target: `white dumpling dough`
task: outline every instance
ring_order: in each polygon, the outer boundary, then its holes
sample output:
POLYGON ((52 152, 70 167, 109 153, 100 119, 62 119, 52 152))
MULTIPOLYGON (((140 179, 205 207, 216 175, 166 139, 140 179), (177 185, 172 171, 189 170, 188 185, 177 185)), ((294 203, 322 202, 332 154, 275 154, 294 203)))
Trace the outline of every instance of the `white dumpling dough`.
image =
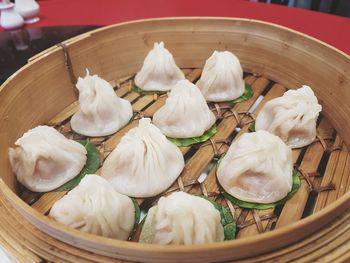
POLYGON ((108 82, 96 75, 90 75, 88 70, 84 78, 79 78, 76 87, 79 91, 79 110, 71 117, 71 126, 74 131, 80 134, 88 136, 106 136, 114 133, 127 124, 133 115, 132 107, 129 101, 118 97, 113 88, 108 82))
POLYGON ((171 90, 172 86, 180 80, 185 79, 183 72, 177 66, 171 53, 164 47, 164 42, 154 43, 154 47, 148 54, 145 59, 142 67, 140 71, 136 74, 135 79, 135 84, 140 88, 147 91, 166 91, 171 90))
POLYGON ((313 142, 316 136, 316 123, 319 113, 322 109, 322 106, 318 104, 317 99, 312 90, 309 86, 301 86, 303 87, 296 90, 288 90, 282 97, 276 98, 266 103, 258 115, 256 120, 255 127, 256 130, 265 130, 278 136, 291 148, 297 148, 305 146, 313 142))
POLYGON ((141 233, 140 242, 159 244, 182 244, 186 245, 195 244, 203 244, 224 241, 224 230, 221 221, 220 213, 208 200, 182 192, 177 192, 165 197, 161 197, 156 206, 152 207, 149 211, 145 221, 144 228, 141 233))
POLYGON ((227 193, 241 200, 249 202, 266 203, 272 203, 282 199, 292 190, 292 175, 293 171, 292 152, 290 148, 278 137, 266 131, 257 131, 259 132, 246 133, 240 136, 237 140, 233 142, 228 151, 220 163, 217 172, 217 177, 220 184, 227 193))
POLYGON ((187 80, 181 80, 174 86, 169 95, 164 106, 154 113, 153 122, 166 136, 174 138, 191 138, 203 135, 216 121, 215 115, 210 110, 203 96, 199 90, 194 84, 187 80))
POLYGON ((66 195, 54 203, 49 215, 57 221, 63 224, 81 231, 89 233, 122 240, 127 240, 132 230, 135 223, 135 208, 132 200, 127 196, 121 194, 114 190, 110 183, 103 178, 97 175, 86 175, 77 186, 66 195))
POLYGON ((206 61, 201 77, 196 84, 201 91, 203 95, 207 101, 217 102, 230 101, 235 99, 241 96, 244 92, 245 88, 245 84, 243 78, 243 71, 238 58, 235 55, 228 51, 214 51, 210 58, 206 61))
POLYGON ((180 150, 164 136, 158 128, 152 124, 149 118, 144 118, 139 120, 139 126, 132 129, 125 135, 122 138, 120 142, 117 146, 107 158, 104 163, 102 168, 101 175, 109 181, 118 192, 135 197, 149 197, 154 196, 166 190, 176 179, 180 174, 184 167, 184 159, 180 150))
POLYGON ((28 131, 20 138, 15 142, 16 148, 9 148, 9 157, 13 172, 16 174, 18 181, 31 191, 40 192, 47 192, 55 189, 77 176, 85 165, 87 158, 87 152, 82 144, 66 138, 52 127, 44 126, 39 126, 28 131))

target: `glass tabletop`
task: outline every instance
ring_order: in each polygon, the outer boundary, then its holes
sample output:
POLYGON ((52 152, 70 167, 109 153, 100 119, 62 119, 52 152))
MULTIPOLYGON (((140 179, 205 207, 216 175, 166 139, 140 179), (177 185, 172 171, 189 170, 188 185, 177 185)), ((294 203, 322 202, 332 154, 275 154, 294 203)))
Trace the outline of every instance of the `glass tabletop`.
POLYGON ((28 59, 32 57, 36 54, 42 51, 67 39, 94 29, 98 28, 98 26, 62 26, 58 27, 27 28, 10 31, 0 32, 0 85, 11 75, 17 70, 27 63, 28 59))

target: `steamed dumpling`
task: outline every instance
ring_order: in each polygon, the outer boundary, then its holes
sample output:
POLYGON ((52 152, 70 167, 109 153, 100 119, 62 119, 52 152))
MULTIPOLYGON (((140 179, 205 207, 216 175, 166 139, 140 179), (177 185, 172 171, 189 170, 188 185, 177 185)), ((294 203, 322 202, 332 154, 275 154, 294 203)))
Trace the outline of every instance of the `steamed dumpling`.
POLYGON ((201 91, 203 95, 207 101, 217 102, 230 101, 235 99, 241 96, 244 92, 245 88, 245 84, 243 78, 243 71, 238 58, 235 55, 228 51, 214 51, 210 58, 206 62, 201 77, 196 84, 201 91))
POLYGON ((135 208, 132 200, 128 197, 119 193, 102 177, 95 175, 86 175, 77 186, 66 195, 55 203, 51 209, 49 215, 57 221, 68 226, 84 232, 122 240, 127 240, 132 230, 135 223, 135 208))
POLYGON ((140 88, 147 91, 167 91, 171 89, 173 85, 177 83, 180 80, 185 79, 183 72, 178 68, 171 53, 164 47, 164 42, 154 43, 154 47, 148 54, 145 59, 142 67, 140 71, 136 74, 135 79, 135 84, 140 88))
POLYGON ((184 167, 184 159, 180 150, 165 137, 157 127, 152 124, 149 118, 144 118, 139 121, 139 126, 130 130, 121 140, 118 145, 108 157, 103 164, 101 175, 111 183, 117 191, 126 195, 136 197, 149 197, 154 196, 166 190, 177 179, 184 167))
POLYGON ((19 139, 15 142, 16 148, 9 148, 9 157, 13 172, 16 174, 18 181, 31 191, 40 192, 50 191, 55 189, 77 176, 85 165, 87 159, 86 155, 88 151, 79 143, 66 138, 52 127, 44 126, 39 126, 28 131, 19 139))
POLYGON ((80 109, 71 117, 71 126, 74 131, 80 134, 88 136, 106 136, 114 133, 127 124, 131 118, 133 114, 132 108, 130 102, 117 96, 112 87, 109 83, 96 75, 90 75, 88 70, 86 76, 83 78, 79 78, 76 86, 79 91, 79 99, 80 109))
POLYGON ((221 221, 220 213, 208 200, 182 192, 176 192, 166 197, 161 197, 157 205, 151 208, 148 213, 140 238, 140 242, 159 244, 183 244, 187 245, 194 244, 203 244, 224 241, 224 230, 221 221))
POLYGON ((211 112, 203 96, 199 90, 194 84, 187 80, 182 80, 175 85, 171 91, 166 101, 165 105, 155 112, 153 118, 153 122, 166 136, 174 138, 191 138, 203 135, 216 121, 215 115, 211 112))
POLYGON ((233 142, 228 151, 220 163, 217 172, 217 177, 220 184, 224 189, 228 193, 234 197, 247 202, 266 203, 272 203, 282 199, 292 190, 292 175, 293 171, 292 152, 290 148, 278 137, 266 131, 257 131, 259 132, 245 133, 233 142))
POLYGON ((319 105, 316 97, 310 87, 306 86, 301 86, 303 87, 296 90, 288 90, 282 97, 276 98, 267 102, 258 115, 256 120, 255 127, 256 130, 265 130, 278 136, 289 146, 292 148, 297 148, 305 146, 313 142, 316 136, 316 123, 319 113, 322 109, 321 105, 319 105))

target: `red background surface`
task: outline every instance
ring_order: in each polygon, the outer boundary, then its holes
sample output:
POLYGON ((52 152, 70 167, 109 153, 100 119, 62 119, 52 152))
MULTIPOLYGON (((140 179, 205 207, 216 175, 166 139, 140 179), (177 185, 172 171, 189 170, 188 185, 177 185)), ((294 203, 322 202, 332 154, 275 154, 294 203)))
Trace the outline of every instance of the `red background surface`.
POLYGON ((311 11, 270 4, 256 3, 240 0, 46 0, 38 2, 41 8, 40 13, 41 21, 31 27, 46 26, 71 25, 108 25, 120 22, 147 18, 179 16, 210 16, 235 17, 257 19, 275 23, 294 29, 312 36, 332 45, 345 52, 350 54, 350 19, 322 13, 311 11))

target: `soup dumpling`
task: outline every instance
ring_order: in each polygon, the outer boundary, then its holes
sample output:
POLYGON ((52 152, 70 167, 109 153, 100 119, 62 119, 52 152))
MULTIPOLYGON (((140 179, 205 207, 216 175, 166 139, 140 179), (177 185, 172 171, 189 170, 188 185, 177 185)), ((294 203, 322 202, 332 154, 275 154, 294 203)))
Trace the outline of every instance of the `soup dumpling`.
POLYGON ((206 61, 202 74, 200 78, 196 84, 200 90, 207 101, 216 102, 231 101, 241 96, 244 92, 245 88, 245 84, 243 78, 243 71, 238 58, 232 53, 228 51, 214 51, 210 58, 206 61))
POLYGON ((159 194, 167 189, 177 179, 184 167, 184 159, 180 150, 165 137, 157 127, 152 124, 150 118, 144 118, 139 120, 139 125, 131 130, 123 136, 120 142, 117 146, 107 158, 104 163, 102 168, 101 175, 111 183, 117 191, 126 195, 134 197, 150 197, 159 194))
POLYGON ((71 126, 74 131, 80 134, 88 136, 106 136, 114 133, 127 124, 131 118, 133 114, 132 108, 130 102, 124 99, 118 97, 113 88, 108 82, 96 75, 90 75, 88 70, 86 76, 83 78, 79 78, 76 86, 79 91, 79 110, 71 117, 71 126))
POLYGON ((16 174, 18 181, 31 191, 40 192, 47 192, 55 189, 77 176, 85 165, 87 158, 87 152, 84 146, 77 142, 66 138, 52 127, 44 126, 39 126, 28 131, 20 138, 15 143, 15 148, 9 148, 9 157, 13 172, 16 174))
POLYGON ((290 148, 278 137, 266 131, 257 131, 259 132, 246 133, 242 135, 235 141, 231 145, 227 153, 223 158, 219 165, 217 172, 217 178, 219 183, 227 193, 240 200, 249 202, 260 203, 273 203, 282 199, 292 190, 292 177, 293 171, 292 152, 290 148))
POLYGON ((307 86, 301 86, 303 87, 296 90, 289 90, 281 97, 268 101, 261 110, 256 119, 255 128, 257 131, 261 130, 265 130, 278 136, 291 148, 299 148, 308 145, 313 142, 316 136, 316 123, 319 113, 322 109, 322 106, 318 104, 318 101, 311 88, 307 86))
POLYGON ((203 244, 224 241, 224 229, 221 223, 221 219, 219 211, 206 199, 183 192, 176 192, 164 197, 160 198, 157 205, 151 208, 148 213, 147 217, 140 236, 140 242, 147 243, 170 245, 181 244, 187 245, 194 244, 203 244))
POLYGON ((122 240, 127 240, 135 224, 135 208, 133 202, 130 198, 115 191, 110 183, 100 176, 91 174, 85 176, 77 186, 67 194, 56 202, 51 209, 49 215, 57 221, 63 224, 81 231, 89 233, 122 240))
POLYGON ((175 63, 174 59, 171 53, 164 47, 164 42, 154 43, 153 49, 149 52, 144 61, 143 65, 141 69, 136 75, 134 80, 136 85, 141 89, 147 91, 167 91, 171 90, 172 86, 180 80, 185 79, 183 72, 178 67, 175 63))
POLYGON ((187 80, 181 80, 174 86, 169 95, 164 106, 154 113, 153 122, 166 136, 173 138, 190 138, 197 137, 202 135, 215 124, 216 120, 215 115, 210 110, 203 96, 199 90, 194 84, 187 80))

